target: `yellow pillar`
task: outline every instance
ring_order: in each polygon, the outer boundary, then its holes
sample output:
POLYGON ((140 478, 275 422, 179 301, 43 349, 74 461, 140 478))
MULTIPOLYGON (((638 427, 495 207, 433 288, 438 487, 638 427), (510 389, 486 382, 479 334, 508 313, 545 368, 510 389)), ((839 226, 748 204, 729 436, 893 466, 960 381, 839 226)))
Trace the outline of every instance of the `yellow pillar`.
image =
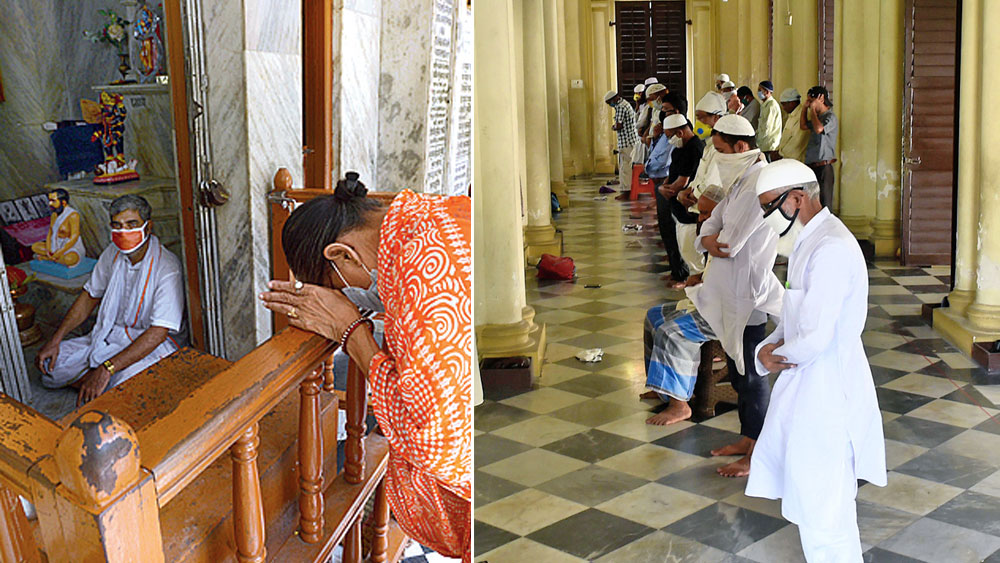
POLYGON ((534 264, 543 253, 561 255, 561 241, 551 223, 550 177, 548 100, 547 89, 543 0, 522 0, 523 55, 525 143, 526 161, 527 223, 524 228, 525 252, 528 262, 534 264))
POLYGON ((811 86, 818 84, 818 50, 812 47, 818 45, 818 9, 816 0, 788 0, 792 6, 791 14, 793 18, 792 31, 792 51, 793 67, 792 82, 789 86, 797 88, 803 97, 811 86))
POLYGON ((515 25, 513 0, 496 0, 482 3, 475 9, 475 77, 474 120, 474 177, 473 188, 475 243, 474 253, 478 264, 474 271, 475 317, 478 353, 481 357, 530 356, 536 372, 544 353, 545 329, 534 324, 534 311, 525 304, 523 243, 520 218, 520 194, 516 170, 511 165, 517 152, 517 140, 515 70, 515 25))
POLYGON ((878 45, 879 21, 879 3, 862 0, 846 0, 840 3, 843 7, 843 25, 838 33, 842 35, 843 75, 851 77, 851 85, 841 88, 840 100, 834 97, 834 109, 839 121, 840 150, 838 156, 840 163, 840 183, 839 214, 842 221, 860 239, 867 239, 871 234, 871 221, 875 213, 877 154, 877 136, 872 134, 872 112, 861 109, 873 105, 872 95, 879 90, 878 64, 872 64, 871 45, 878 45))
POLYGON ((882 0, 879 4, 878 88, 873 91, 877 93, 877 115, 876 119, 878 152, 877 156, 875 217, 872 221, 872 239, 877 257, 895 258, 900 244, 900 200, 902 103, 903 89, 903 0, 882 0))
POLYGON ((720 71, 716 69, 714 52, 715 48, 714 35, 715 22, 713 16, 712 2, 708 0, 689 0, 687 7, 687 15, 692 21, 689 59, 691 62, 688 68, 693 75, 691 82, 693 89, 690 93, 689 105, 693 115, 693 107, 706 92, 713 91, 715 86, 715 77, 720 71))
POLYGON ((566 42, 568 78, 570 82, 568 95, 569 129, 573 175, 577 176, 591 174, 594 170, 594 162, 590 97, 589 92, 592 87, 590 83, 591 76, 585 55, 586 50, 589 46, 589 17, 590 13, 589 0, 565 0, 566 42))
POLYGON ((518 183, 521 193, 521 221, 522 227, 527 224, 526 205, 528 199, 527 188, 527 165, 525 103, 525 70, 523 62, 523 46, 524 37, 522 21, 523 5, 523 0, 515 0, 513 7, 514 25, 512 38, 514 49, 514 60, 515 115, 517 130, 517 141, 514 161, 518 175, 518 183))
POLYGON ((561 94, 565 87, 560 78, 560 38, 562 31, 562 22, 558 12, 558 2, 549 0, 543 3, 544 16, 543 14, 545 45, 546 101, 547 106, 549 163, 551 182, 551 191, 557 195, 562 205, 568 205, 568 194, 564 176, 563 133, 562 121, 560 117, 560 106, 561 94))
MULTIPOLYGON (((559 32, 558 39, 558 52, 559 108, 560 121, 562 126, 560 130, 560 140, 562 148, 564 179, 570 179, 578 173, 573 155, 569 125, 570 115, 570 109, 569 94, 570 90, 569 65, 567 46, 569 39, 575 36, 569 35, 566 4, 567 0, 551 0, 555 6, 559 32)), ((569 203, 567 195, 565 203, 561 200, 564 206, 569 203)))
MULTIPOLYGON (((980 161, 980 203, 978 227, 979 249, 977 272, 977 288, 974 300, 967 310, 967 315, 974 328, 984 331, 1000 332, 1000 156, 996 151, 1000 138, 1000 131, 988 125, 993 120, 994 116, 991 105, 983 104, 979 121, 987 126, 980 128, 980 138, 977 144, 980 161)), ((983 0, 980 19, 983 29, 991 31, 982 33, 982 52, 994 54, 1000 51, 1000 35, 994 32, 1000 24, 1000 4, 992 0, 983 0)), ((1000 78, 997 74, 994 60, 983 60, 979 68, 981 75, 980 100, 989 100, 1000 87, 1000 78)))
MULTIPOLYGON (((590 102, 595 109, 594 114, 594 169, 596 173, 609 174, 614 172, 617 158, 614 152, 617 147, 617 137, 611 129, 613 114, 603 100, 605 93, 609 90, 617 90, 616 80, 612 73, 614 48, 613 28, 608 24, 613 18, 609 11, 608 2, 594 2, 590 4, 591 19, 590 17, 592 44, 591 55, 592 82, 590 102)), ((629 93, 625 91, 622 96, 628 99, 629 93)))
POLYGON ((982 39, 981 4, 977 1, 970 1, 962 6, 961 69, 971 69, 960 73, 959 127, 956 133, 959 137, 957 211, 955 228, 957 237, 956 245, 954 289, 948 297, 950 311, 963 316, 976 295, 976 271, 978 264, 978 225, 980 189, 979 162, 979 146, 981 122, 981 76, 977 69, 982 68, 982 39))

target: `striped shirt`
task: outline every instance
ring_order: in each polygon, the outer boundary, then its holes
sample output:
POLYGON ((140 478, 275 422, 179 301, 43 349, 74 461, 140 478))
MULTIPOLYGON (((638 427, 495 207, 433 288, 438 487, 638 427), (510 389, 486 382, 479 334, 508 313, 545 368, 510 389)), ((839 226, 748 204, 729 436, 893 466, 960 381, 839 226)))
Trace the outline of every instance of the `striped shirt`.
POLYGON ((616 132, 618 141, 617 148, 621 149, 634 146, 639 140, 636 130, 636 119, 634 110, 628 102, 622 98, 615 107, 614 123, 621 123, 622 127, 616 132))

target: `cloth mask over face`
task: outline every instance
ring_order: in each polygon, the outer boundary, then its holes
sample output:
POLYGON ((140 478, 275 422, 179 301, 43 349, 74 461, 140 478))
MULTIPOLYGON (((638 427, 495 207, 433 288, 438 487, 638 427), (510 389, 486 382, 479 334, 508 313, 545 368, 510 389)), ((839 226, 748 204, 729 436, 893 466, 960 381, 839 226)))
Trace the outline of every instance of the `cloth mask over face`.
POLYGON ((148 237, 145 231, 148 221, 141 226, 133 229, 112 229, 112 240, 116 247, 123 253, 127 255, 132 253, 144 244, 148 237))
POLYGON ((792 216, 788 216, 783 209, 784 202, 764 216, 764 221, 779 237, 777 245, 777 252, 783 256, 789 257, 793 251, 798 237, 804 228, 804 224, 798 219, 799 211, 797 208, 792 216))
POLYGON ((674 135, 676 136, 671 136, 669 139, 669 143, 676 148, 680 148, 683 147, 683 139, 678 136, 674 135))
POLYGON ((386 310, 378 294, 377 285, 377 270, 367 268, 360 259, 356 251, 352 248, 346 245, 339 243, 334 243, 353 255, 354 258, 369 275, 370 279, 370 284, 368 288, 363 288, 352 286, 348 283, 333 260, 328 261, 341 281, 345 286, 340 290, 351 302, 363 312, 368 311, 378 313, 382 313, 386 310))

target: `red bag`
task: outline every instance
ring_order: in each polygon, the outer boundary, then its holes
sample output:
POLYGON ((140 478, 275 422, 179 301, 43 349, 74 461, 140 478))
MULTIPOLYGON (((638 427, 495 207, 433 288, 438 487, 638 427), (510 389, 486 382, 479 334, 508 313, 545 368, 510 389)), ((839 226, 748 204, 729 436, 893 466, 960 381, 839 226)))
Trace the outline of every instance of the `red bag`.
POLYGON ((543 254, 537 266, 537 277, 540 279, 573 280, 575 269, 575 265, 572 258, 568 257, 559 257, 549 254, 543 254))

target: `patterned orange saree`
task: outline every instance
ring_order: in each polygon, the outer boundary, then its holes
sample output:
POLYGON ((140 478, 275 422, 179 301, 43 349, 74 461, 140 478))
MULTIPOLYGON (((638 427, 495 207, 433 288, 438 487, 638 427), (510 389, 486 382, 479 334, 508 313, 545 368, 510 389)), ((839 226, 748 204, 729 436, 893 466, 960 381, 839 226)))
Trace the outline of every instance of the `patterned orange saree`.
POLYGON ((416 194, 407 190, 397 195, 382 223, 378 255, 378 292, 385 306, 385 351, 374 356, 368 369, 373 408, 380 427, 390 443, 386 488, 389 506, 406 534, 443 555, 471 559, 471 489, 472 437, 471 428, 472 350, 471 287, 472 276, 470 198, 416 194))

